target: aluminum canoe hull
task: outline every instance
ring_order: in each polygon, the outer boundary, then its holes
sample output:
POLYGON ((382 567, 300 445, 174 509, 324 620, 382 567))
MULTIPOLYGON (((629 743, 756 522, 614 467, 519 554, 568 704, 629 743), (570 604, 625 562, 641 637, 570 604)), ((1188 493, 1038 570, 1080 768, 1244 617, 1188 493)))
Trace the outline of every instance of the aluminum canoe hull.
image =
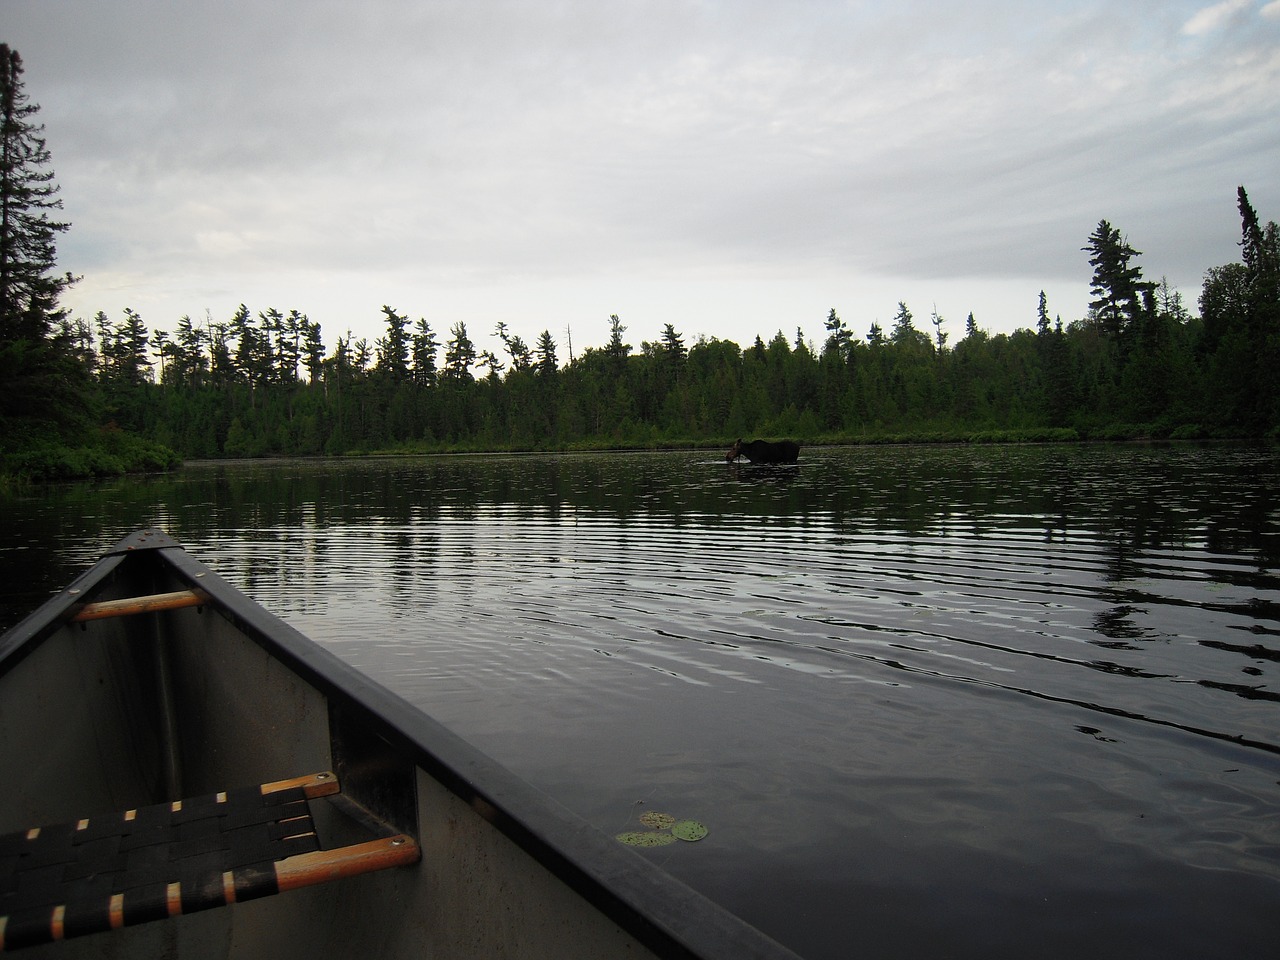
POLYGON ((548 798, 415 708, 353 669, 245 596, 160 530, 132 534, 0 640, 0 833, 331 769, 342 782, 342 804, 325 815, 333 832, 357 821, 416 837, 420 862, 186 916, 24 949, 23 957, 313 957, 453 958, 696 957, 711 960, 784 960, 795 955, 548 798), (79 622, 74 619, 86 603, 198 590, 201 604, 79 622))

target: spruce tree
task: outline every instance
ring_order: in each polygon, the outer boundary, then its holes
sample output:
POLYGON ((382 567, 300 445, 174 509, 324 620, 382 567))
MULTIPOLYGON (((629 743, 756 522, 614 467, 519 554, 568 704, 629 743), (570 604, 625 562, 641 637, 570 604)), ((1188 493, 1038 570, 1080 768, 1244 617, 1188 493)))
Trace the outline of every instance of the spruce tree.
POLYGON ((42 126, 33 122, 39 106, 30 102, 23 89, 21 57, 6 44, 0 44, 0 449, 19 442, 19 437, 43 435, 49 425, 79 431, 96 415, 88 365, 57 299, 73 279, 70 274, 55 276, 56 237, 70 225, 52 218, 49 211, 61 209, 42 126))
POLYGON ((1241 247, 1245 281, 1244 330, 1252 360, 1253 402, 1248 417, 1251 426, 1259 433, 1274 429, 1280 418, 1280 390, 1276 383, 1276 368, 1280 361, 1280 228, 1273 220, 1263 226, 1249 199, 1244 187, 1240 185, 1237 196, 1242 225, 1241 247))
POLYGON ((20 55, 6 44, 0 44, 0 345, 44 339, 51 332, 53 323, 62 318, 56 305, 61 292, 74 280, 69 274, 55 276, 57 234, 67 230, 70 224, 52 219, 49 212, 62 208, 43 132, 45 127, 33 122, 39 106, 30 102, 22 87, 23 64, 20 55))
POLYGON ((554 376, 558 368, 558 363, 556 353, 556 343, 547 329, 540 336, 535 347, 536 369, 541 376, 548 377, 554 376))

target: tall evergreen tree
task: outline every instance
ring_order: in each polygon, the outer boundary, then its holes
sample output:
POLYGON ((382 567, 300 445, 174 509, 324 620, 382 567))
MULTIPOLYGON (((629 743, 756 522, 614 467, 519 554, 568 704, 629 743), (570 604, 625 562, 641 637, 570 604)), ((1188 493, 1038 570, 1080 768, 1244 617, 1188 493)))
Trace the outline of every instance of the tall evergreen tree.
POLYGON ((203 348, 207 338, 205 331, 195 326, 189 315, 184 315, 179 322, 175 340, 175 360, 168 372, 172 380, 179 385, 195 387, 200 387, 208 370, 208 362, 203 348))
POLYGON ((235 352, 233 358, 233 367, 237 375, 246 382, 252 383, 255 379, 254 372, 260 350, 258 346, 259 332, 253 324, 253 319, 247 306, 241 303, 228 323, 229 334, 236 342, 235 352))
POLYGON ((437 377, 436 361, 438 346, 437 336, 424 318, 420 318, 415 325, 411 343, 412 378, 415 385, 423 387, 435 385, 437 377))
POLYGON ((391 306, 383 305, 382 310, 386 318, 387 334, 376 341, 377 355, 376 368, 380 374, 396 384, 409 380, 410 338, 408 331, 408 316, 398 314, 391 306))
POLYGON ((1247 417, 1254 430, 1274 429, 1280 421, 1280 387, 1276 382, 1276 371, 1280 361, 1280 230, 1274 220, 1263 227, 1243 186, 1238 189, 1238 203, 1242 224, 1242 260, 1245 270, 1245 330, 1252 356, 1251 377, 1254 392, 1252 409, 1247 417))
POLYGON ((536 367, 539 374, 545 377, 553 376, 558 368, 556 352, 556 343, 550 334, 548 330, 544 330, 537 342, 535 349, 535 355, 537 360, 536 367))
POLYGON ((206 316, 206 329, 210 352, 210 375, 213 382, 220 386, 228 386, 234 381, 236 369, 231 350, 231 331, 228 324, 213 321, 211 317, 206 316))
POLYGON ((848 357, 853 335, 844 322, 832 307, 824 323, 824 327, 827 332, 827 338, 824 344, 824 352, 834 351, 842 358, 848 357))
POLYGON ((452 338, 446 343, 445 364, 444 372, 447 379, 457 383, 470 383, 474 378, 470 368, 474 365, 477 356, 475 347, 467 332, 465 322, 459 321, 451 327, 452 338))
POLYGON ((289 314, 282 320, 279 349, 279 369, 282 382, 289 384, 297 384, 299 377, 298 370, 302 355, 302 339, 307 318, 296 309, 291 309, 289 314))
POLYGON ((894 326, 891 332, 891 339, 896 343, 903 343, 914 339, 917 332, 913 322, 913 315, 905 303, 900 301, 898 305, 898 311, 894 319, 894 326))
POLYGON ((318 322, 311 321, 304 315, 301 321, 303 344, 302 348, 308 375, 309 382, 312 386, 319 384, 323 376, 323 367, 325 356, 325 350, 321 336, 321 328, 318 322))
POLYGON ((75 279, 68 273, 56 276, 56 238, 70 226, 51 217, 51 211, 61 209, 42 126, 33 122, 39 106, 30 102, 22 87, 23 64, 18 52, 0 43, 0 448, 22 432, 4 423, 10 416, 79 430, 91 419, 96 405, 87 364, 57 303, 61 294, 75 279))
MULTIPOLYGON (((533 360, 531 351, 520 336, 511 334, 506 323, 499 320, 495 330, 495 335, 498 336, 510 358, 512 371, 526 371, 532 368, 533 360)), ((491 365, 490 370, 494 370, 491 365)))
POLYGON ((682 366, 687 353, 682 337, 675 329, 671 323, 666 323, 662 335, 662 346, 666 359, 677 369, 682 366))
POLYGON ((57 235, 67 230, 70 224, 52 219, 49 213, 62 207, 52 169, 47 168, 51 158, 43 133, 44 125, 33 122, 39 106, 30 102, 22 86, 23 63, 18 53, 6 44, 0 44, 0 346, 22 340, 40 341, 51 333, 53 322, 61 317, 56 303, 62 291, 74 281, 70 274, 55 277, 57 235))
POLYGON ((1096 323, 1112 338, 1119 339, 1139 322, 1144 306, 1144 295, 1153 290, 1154 284, 1142 280, 1141 268, 1131 262, 1142 253, 1134 249, 1105 218, 1089 237, 1087 246, 1081 249, 1090 254, 1089 264, 1095 268, 1090 291, 1095 297, 1089 305, 1096 323))
POLYGON ((1037 316, 1036 331, 1038 336, 1045 337, 1051 332, 1051 328, 1047 303, 1047 297, 1045 291, 1041 290, 1039 294, 1039 300, 1037 310, 1037 316))
POLYGON ((972 310, 967 316, 965 328, 965 340, 969 340, 975 342, 986 338, 986 335, 978 326, 972 310))
POLYGON ((942 328, 946 320, 936 311, 936 304, 931 314, 931 322, 935 329, 935 340, 938 352, 941 354, 946 350, 946 346, 949 336, 942 328))
POLYGON ((617 314, 611 314, 610 319, 610 339, 605 349, 606 353, 618 367, 624 364, 626 359, 632 348, 623 341, 623 334, 627 328, 621 322, 617 314))

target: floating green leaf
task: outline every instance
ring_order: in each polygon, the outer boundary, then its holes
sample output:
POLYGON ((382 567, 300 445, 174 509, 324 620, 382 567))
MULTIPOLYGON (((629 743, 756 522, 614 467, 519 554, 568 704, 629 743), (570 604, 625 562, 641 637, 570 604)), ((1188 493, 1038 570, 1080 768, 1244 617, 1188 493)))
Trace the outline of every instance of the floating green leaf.
POLYGON ((616 839, 625 844, 640 847, 654 847, 663 846, 674 842, 676 838, 672 833, 648 831, 632 831, 618 834, 616 839))
POLYGON ((673 836, 682 840, 691 842, 699 840, 708 835, 708 829, 700 822, 691 820, 683 820, 674 824, 670 829, 673 836))
POLYGON ((676 818, 669 814, 650 811, 643 814, 639 817, 640 822, 648 826, 658 830, 664 830, 669 828, 676 823, 676 818))

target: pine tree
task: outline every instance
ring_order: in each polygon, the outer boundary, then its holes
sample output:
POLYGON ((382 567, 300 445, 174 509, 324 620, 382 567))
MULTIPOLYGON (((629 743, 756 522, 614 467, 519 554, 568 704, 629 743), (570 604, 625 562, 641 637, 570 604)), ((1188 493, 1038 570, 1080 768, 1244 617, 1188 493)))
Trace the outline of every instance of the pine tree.
POLYGON ((115 327, 115 378, 118 383, 128 386, 138 386, 152 381, 153 372, 148 353, 149 332, 140 315, 130 308, 126 308, 124 320, 115 327))
POLYGON ((197 327, 188 315, 184 315, 179 321, 176 337, 176 356, 170 370, 171 379, 177 384, 198 388, 202 386, 208 370, 208 363, 204 351, 207 335, 205 331, 197 327))
POLYGON ((828 335, 824 345, 824 353, 834 351, 842 358, 848 357, 852 340, 852 334, 833 306, 830 310, 824 324, 828 335))
POLYGON ((66 231, 70 224, 51 219, 50 211, 62 208, 52 170, 48 169, 50 156, 43 133, 45 127, 32 121, 40 106, 30 103, 22 84, 23 64, 18 52, 0 43, 0 346, 23 340, 36 341, 49 336, 53 323, 62 317, 56 303, 62 291, 74 281, 70 274, 54 276, 57 234, 66 231))
POLYGON ((1090 302, 1090 309, 1097 324, 1112 338, 1119 338, 1140 322, 1144 306, 1144 296, 1153 289, 1154 284, 1142 280, 1142 270, 1130 262, 1142 253, 1134 249, 1106 219, 1100 221, 1083 250, 1091 254, 1089 264, 1095 268, 1090 291, 1097 298, 1090 302))
POLYGON ((444 373, 448 380, 458 383, 471 383, 474 379, 470 369, 474 365, 477 356, 475 347, 468 335, 465 322, 459 321, 450 329, 453 336, 446 344, 445 363, 444 373))
POLYGON ((416 323, 411 340, 412 379, 415 385, 423 387, 434 386, 437 378, 436 361, 438 341, 425 318, 421 318, 416 323))
POLYGON ((323 368, 325 356, 325 350, 321 336, 321 328, 319 323, 311 321, 304 315, 301 319, 301 325, 303 341, 302 348, 308 373, 309 383, 314 386, 320 383, 323 377, 323 368))
POLYGON ((298 371, 302 356, 302 339, 307 321, 307 317, 296 309, 291 309, 283 322, 280 350, 282 357, 280 368, 284 383, 296 384, 299 378, 298 371))
POLYGON ((672 324, 668 323, 664 326, 662 337, 662 345, 665 357, 677 369, 682 366, 687 353, 682 336, 677 332, 672 324))
POLYGON ((627 329, 621 322, 617 314, 611 314, 610 319, 610 338, 605 350, 606 354, 611 358, 618 367, 624 365, 627 357, 631 350, 631 345, 624 343, 622 335, 627 329))
POLYGON ((379 373, 394 383, 401 383, 409 380, 409 364, 411 349, 407 315, 399 315, 391 306, 383 305, 382 310, 386 318, 387 328, 387 336, 376 341, 377 357, 376 368, 379 373))

